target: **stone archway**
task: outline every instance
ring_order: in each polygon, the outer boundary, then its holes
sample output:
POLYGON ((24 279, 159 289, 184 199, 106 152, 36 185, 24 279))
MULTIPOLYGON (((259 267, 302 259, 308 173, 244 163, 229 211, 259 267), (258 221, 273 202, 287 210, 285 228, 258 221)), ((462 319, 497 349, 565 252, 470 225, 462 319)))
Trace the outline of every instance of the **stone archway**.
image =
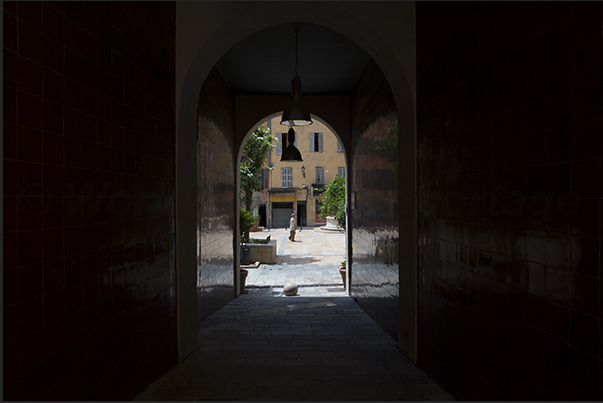
MULTIPOLYGON (((177 154, 176 163, 176 244, 177 299, 179 359, 185 359, 196 347, 197 324, 196 301, 196 237, 195 230, 196 200, 193 196, 196 188, 196 167, 195 141, 198 95, 205 79, 218 60, 230 47, 250 34, 273 25, 298 21, 315 23, 337 31, 356 42, 376 61, 388 80, 395 99, 399 120, 400 146, 399 150, 400 206, 399 220, 405 224, 400 234, 400 254, 406 256, 404 267, 400 266, 400 319, 401 324, 400 345, 407 356, 416 362, 417 304, 416 277, 416 156, 415 149, 416 128, 414 103, 415 95, 415 5, 411 2, 372 3, 368 2, 270 2, 266 3, 246 2, 233 3, 207 2, 177 2, 176 68, 177 154)), ((240 140, 235 139, 235 147, 240 140)))
MULTIPOLYGON (((242 130, 236 133, 237 140, 240 138, 235 149, 237 150, 235 176, 236 194, 240 194, 240 173, 239 169, 244 146, 254 130, 257 127, 266 121, 282 115, 283 110, 265 115, 261 120, 252 120, 253 113, 257 113, 260 117, 262 112, 257 112, 266 110, 266 106, 271 104, 269 99, 274 97, 261 97, 247 96, 244 107, 239 108, 246 113, 240 114, 235 113, 235 124, 242 130), (249 129, 244 132, 242 128, 248 125, 249 129)), ((349 110, 345 108, 349 102, 349 97, 329 97, 329 102, 320 101, 317 106, 321 105, 318 109, 330 114, 337 119, 334 125, 320 116, 313 113, 311 115, 313 120, 319 122, 330 131, 342 145, 345 168, 349 172, 349 137, 345 138, 340 134, 344 129, 349 135, 349 110)), ((346 230, 346 235, 348 239, 345 255, 346 260, 350 262, 351 250, 351 243, 349 239, 351 232, 346 230)), ((239 210, 241 206, 240 199, 237 198, 237 205, 235 213, 237 217, 235 221, 235 233, 239 233, 239 222, 238 218, 239 210)), ((238 266, 234 275, 235 281, 236 296, 240 295, 241 291, 237 282, 239 278, 238 271, 238 266)), ((350 190, 349 175, 346 175, 346 188, 350 190)), ((239 257, 235 254, 235 262, 239 262, 239 257)), ((314 111, 316 100, 311 104, 314 111)), ((238 254, 238 248, 234 249, 238 254)), ((303 102, 307 102, 306 97, 303 102)), ((287 215, 291 213, 290 209, 287 215)), ((277 97, 279 101, 282 99, 277 97)), ((312 101, 312 97, 308 97, 312 101)))

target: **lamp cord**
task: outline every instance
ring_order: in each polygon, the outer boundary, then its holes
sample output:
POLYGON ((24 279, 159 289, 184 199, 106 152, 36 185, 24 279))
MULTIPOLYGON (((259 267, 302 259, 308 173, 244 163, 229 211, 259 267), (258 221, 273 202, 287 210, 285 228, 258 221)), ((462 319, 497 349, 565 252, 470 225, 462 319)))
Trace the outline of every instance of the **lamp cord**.
POLYGON ((298 37, 297 28, 295 31, 295 75, 297 78, 298 74, 297 68, 298 62, 298 37))

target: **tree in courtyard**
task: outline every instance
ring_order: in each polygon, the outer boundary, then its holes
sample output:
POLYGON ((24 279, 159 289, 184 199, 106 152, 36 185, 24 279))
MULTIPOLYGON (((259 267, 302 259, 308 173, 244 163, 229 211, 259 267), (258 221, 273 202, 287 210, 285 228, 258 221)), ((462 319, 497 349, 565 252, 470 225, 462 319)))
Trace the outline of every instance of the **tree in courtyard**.
POLYGON ((345 207, 346 191, 345 178, 337 175, 331 182, 324 187, 324 193, 322 201, 322 205, 320 211, 320 217, 333 216, 336 218, 338 226, 345 229, 345 207))
MULTIPOLYGON (((259 126, 251 135, 244 147, 240 165, 240 189, 244 192, 245 208, 247 211, 251 212, 253 197, 253 193, 262 189, 262 180, 260 173, 262 169, 271 170, 274 168, 266 166, 267 158, 267 153, 276 147, 273 143, 278 140, 270 134, 270 128, 259 126)), ((245 235, 245 239, 249 238, 248 230, 245 235)))

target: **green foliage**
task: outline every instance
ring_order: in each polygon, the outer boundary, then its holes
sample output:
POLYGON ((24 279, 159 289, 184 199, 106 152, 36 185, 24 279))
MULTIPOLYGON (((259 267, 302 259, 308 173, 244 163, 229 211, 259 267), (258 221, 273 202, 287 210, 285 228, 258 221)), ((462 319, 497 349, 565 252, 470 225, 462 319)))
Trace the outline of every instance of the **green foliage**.
POLYGON ((241 207, 240 212, 240 236, 241 242, 246 242, 250 239, 248 234, 250 229, 259 221, 259 217, 254 215, 250 212, 241 207))
POLYGON ((344 270, 346 270, 346 262, 345 260, 340 263, 340 268, 344 270))
POLYGON ((338 176, 336 176, 331 182, 324 187, 324 195, 322 201, 322 205, 320 209, 320 217, 333 216, 336 218, 339 227, 345 228, 345 207, 346 193, 345 178, 338 176))
MULTIPOLYGON (((260 126, 251 134, 244 147, 240 165, 240 188, 243 193, 241 195, 241 200, 245 207, 245 211, 252 217, 256 217, 251 214, 252 207, 253 193, 262 189, 262 179, 260 173, 262 169, 271 170, 275 168, 266 166, 267 158, 267 154, 277 146, 273 143, 278 140, 270 134, 270 129, 260 126)), ((248 226, 241 225, 241 235, 242 239, 249 240, 249 230, 255 223, 248 226), (243 228, 248 228, 244 231, 243 232, 243 228)), ((241 211, 241 224, 243 221, 243 214, 241 211)))
POLYGON ((245 192, 245 205, 247 210, 251 210, 253 192, 261 190, 262 186, 260 172, 262 169, 271 170, 274 168, 266 166, 267 157, 267 153, 276 147, 273 143, 277 140, 276 137, 272 136, 269 128, 263 128, 260 126, 252 133, 244 147, 240 165, 240 189, 245 192))

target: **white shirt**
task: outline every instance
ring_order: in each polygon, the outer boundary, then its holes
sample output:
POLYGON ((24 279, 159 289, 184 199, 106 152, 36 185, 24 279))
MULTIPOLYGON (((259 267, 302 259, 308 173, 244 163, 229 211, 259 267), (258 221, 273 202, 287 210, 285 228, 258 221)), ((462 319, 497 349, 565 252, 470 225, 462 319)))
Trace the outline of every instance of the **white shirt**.
POLYGON ((290 222, 290 226, 289 230, 292 231, 296 229, 296 221, 295 217, 291 217, 290 222))

